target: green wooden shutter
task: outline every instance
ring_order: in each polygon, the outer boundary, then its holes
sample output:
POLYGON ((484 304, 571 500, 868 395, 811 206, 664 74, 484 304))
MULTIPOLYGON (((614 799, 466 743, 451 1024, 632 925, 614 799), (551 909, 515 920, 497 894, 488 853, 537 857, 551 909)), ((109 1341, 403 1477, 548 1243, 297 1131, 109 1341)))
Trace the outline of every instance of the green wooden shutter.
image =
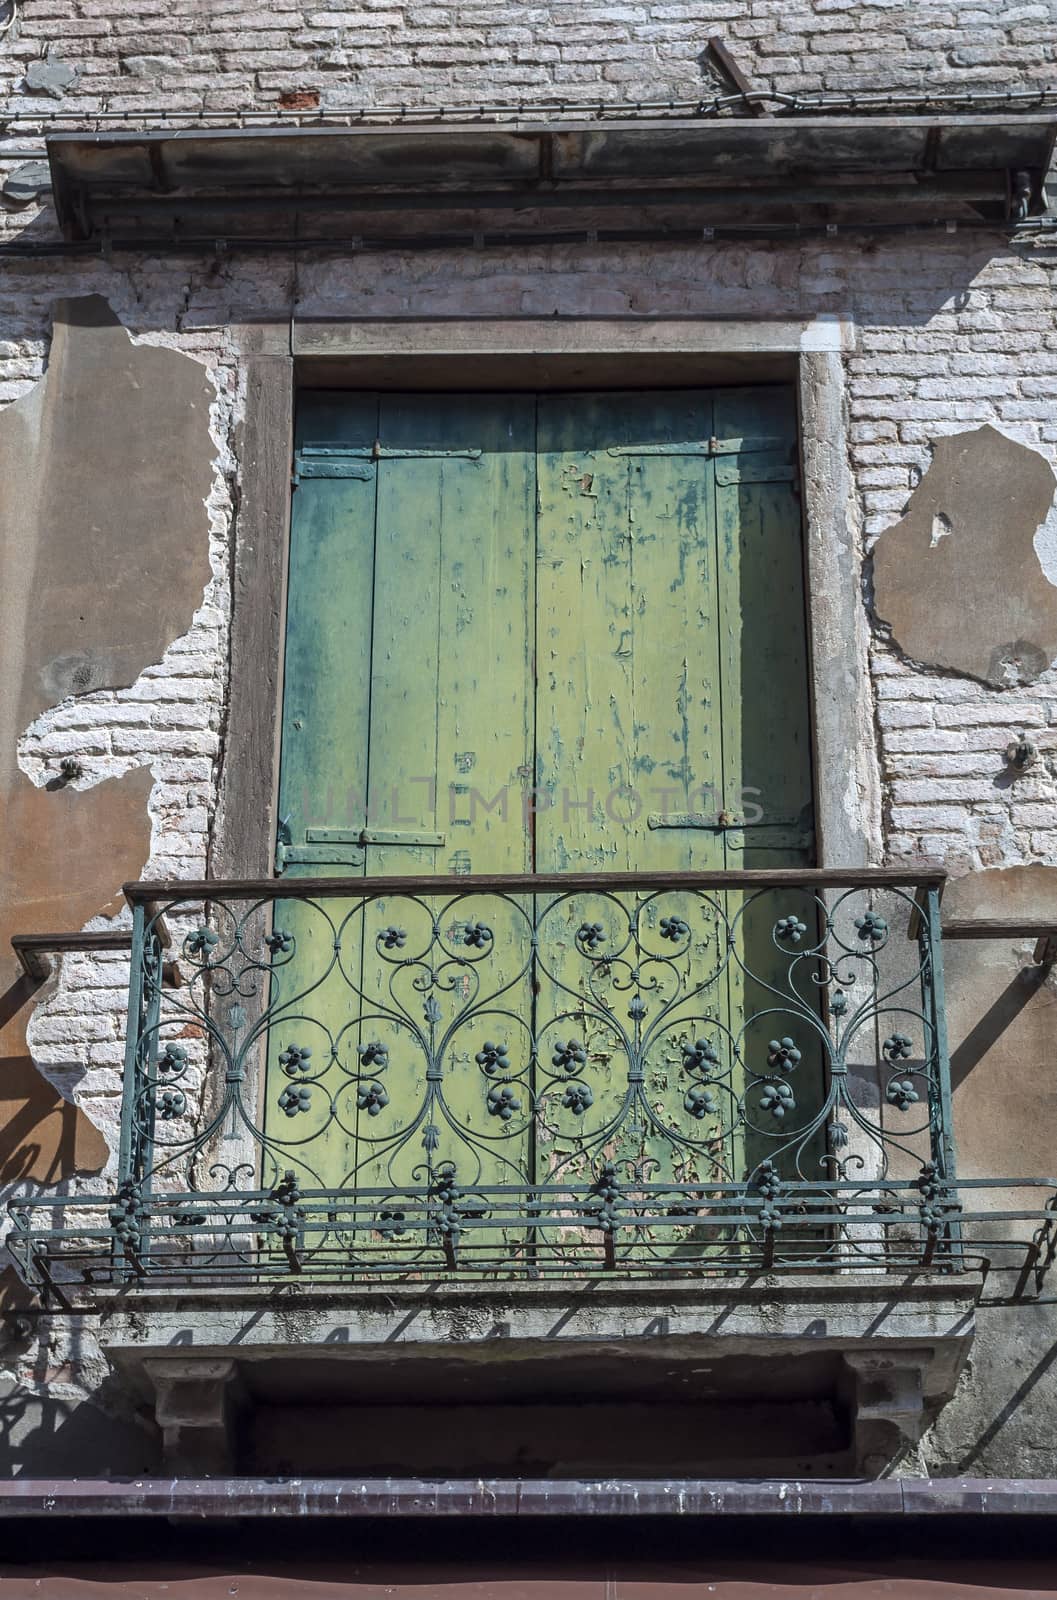
MULTIPOLYGON (((288 876, 640 869, 652 871, 811 864, 813 857, 806 646, 794 408, 789 390, 771 389, 533 396, 304 396, 299 411, 288 605, 280 802, 285 828, 279 859, 288 876)), ((268 1045, 266 1182, 288 1164, 318 1183, 396 1188, 454 1158, 464 1183, 534 1181, 577 1160, 578 1141, 616 1112, 627 1089, 623 1060, 599 1015, 578 1017, 562 986, 584 981, 571 952, 591 897, 577 897, 550 926, 552 982, 519 983, 473 1026, 502 1036, 516 1059, 538 1032, 541 1060, 579 1024, 601 1085, 588 1119, 552 1109, 553 1138, 535 1142, 528 1117, 539 1085, 522 1075, 518 1119, 497 1130, 468 1037, 455 1036, 438 1081, 371 1000, 393 976, 377 952, 387 926, 400 925, 410 956, 439 903, 282 902, 275 915, 297 934, 302 997, 274 1024, 268 1045), (311 1070, 276 1063, 293 1043, 312 1047, 311 1070), (361 1094, 375 1079, 389 1096, 383 1119, 361 1094), (310 1087, 311 1107, 286 1116, 290 1088, 310 1087)), ((714 1022, 733 1041, 744 1008, 767 1011, 767 984, 781 968, 764 941, 750 952, 756 983, 734 961, 708 998, 714 1022)), ((648 1091, 663 1099, 678 1075, 682 1032, 702 1025, 689 1002, 646 1062, 648 1091)), ((692 958, 707 969, 738 904, 720 896, 711 927, 689 903, 697 929, 692 958)), ((717 1148, 708 1177, 740 1177, 768 1145, 751 1134, 717 1148)), ((495 931, 507 982, 528 956, 524 926, 514 910, 495 931)), ((652 1147, 648 1130, 632 1125, 617 1154, 652 1147)), ((447 915, 453 941, 475 913, 466 903, 447 915)), ((655 1139, 662 1173, 672 1175, 671 1152, 655 1139)))
MULTIPOLYGON (((289 877, 518 872, 531 868, 531 837, 523 825, 521 791, 531 780, 534 740, 532 648, 535 444, 535 397, 384 395, 365 399, 313 393, 302 401, 298 425, 288 607, 280 808, 286 827, 279 860, 289 877)), ((464 1181, 505 1182, 527 1162, 529 1117, 520 1151, 509 1137, 498 1154, 480 1076, 462 1042, 453 1045, 443 1082, 428 1080, 423 1057, 371 1000, 386 991, 393 971, 378 955, 389 925, 404 927, 409 955, 423 942, 442 902, 393 899, 369 904, 331 899, 314 908, 281 901, 275 917, 298 938, 297 980, 310 993, 270 1030, 273 1061, 292 1044, 312 1049, 311 1065, 292 1084, 310 1090, 307 1111, 290 1100, 287 1067, 271 1068, 265 1092, 269 1161, 279 1171, 288 1158, 318 1184, 400 1187, 457 1155, 464 1181), (376 1082, 388 1096, 383 1120, 376 1099, 360 1103, 376 1082)), ((528 949, 519 919, 489 914, 505 979, 526 964, 528 949)), ((398 979, 398 1002, 421 1025, 423 1005, 409 973, 398 979)), ((528 985, 514 1008, 530 1017, 528 985)), ((473 921, 473 905, 464 905, 455 918, 473 921)))

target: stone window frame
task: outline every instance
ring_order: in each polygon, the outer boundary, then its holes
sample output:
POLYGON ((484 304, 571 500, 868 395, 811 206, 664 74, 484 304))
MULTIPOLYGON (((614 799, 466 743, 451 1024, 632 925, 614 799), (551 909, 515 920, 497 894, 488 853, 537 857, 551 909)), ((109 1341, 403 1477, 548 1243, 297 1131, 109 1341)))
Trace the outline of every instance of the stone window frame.
POLYGON ((862 594, 860 518, 847 449, 845 356, 855 347, 854 328, 844 319, 790 320, 585 318, 300 320, 250 332, 245 355, 245 417, 239 444, 241 495, 234 531, 228 711, 210 859, 210 876, 220 879, 272 877, 274 860, 294 411, 299 388, 444 390, 704 387, 785 380, 795 386, 798 402, 818 866, 853 869, 881 859, 880 783, 868 656, 869 630, 862 594))

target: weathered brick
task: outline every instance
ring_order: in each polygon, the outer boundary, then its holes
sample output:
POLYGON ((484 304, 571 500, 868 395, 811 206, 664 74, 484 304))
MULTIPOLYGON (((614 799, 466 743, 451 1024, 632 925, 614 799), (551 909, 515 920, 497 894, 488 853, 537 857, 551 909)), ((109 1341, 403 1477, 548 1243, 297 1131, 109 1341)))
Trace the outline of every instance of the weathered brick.
MULTIPOLYGON (((589 106, 712 92, 696 58, 710 30, 724 34, 751 79, 786 92, 1046 84, 1057 77, 1057 31, 1051 4, 906 5, 906 0, 721 0, 707 7, 676 3, 596 5, 587 0, 400 5, 391 0, 306 5, 299 0, 21 0, 20 25, 5 39, 0 71, 14 109, 35 116, 56 109, 18 88, 29 61, 50 45, 80 69, 61 110, 88 125, 99 111, 127 112, 132 127, 209 108, 231 115, 274 107, 282 89, 318 86, 327 108, 566 99, 589 106)), ((856 238, 684 247, 454 253, 297 261, 299 315, 612 315, 763 318, 853 313, 859 349, 846 360, 850 461, 867 544, 894 522, 937 439, 990 420, 1057 460, 1057 332, 1050 269, 1011 251, 1000 233, 863 243, 856 238)), ((880 637, 872 658, 889 856, 909 863, 942 862, 952 871, 1031 858, 1057 864, 1057 783, 1046 760, 1017 783, 1003 782, 1002 750, 1013 731, 1057 728, 1057 679, 1005 693, 911 667, 880 637)), ((47 781, 64 753, 85 756, 85 783, 141 765, 154 774, 152 875, 201 875, 206 865, 226 683, 227 576, 219 576, 201 622, 130 686, 59 705, 22 734, 19 759, 33 782, 47 781)), ((8 264, 0 290, 0 404, 23 397, 43 370, 52 301, 66 294, 109 292, 133 331, 167 339, 209 364, 218 377, 218 472, 214 503, 216 572, 226 575, 242 379, 224 326, 290 304, 290 260, 187 261, 158 255, 149 261, 8 264)), ((53 1003, 39 1006, 33 1048, 44 1057, 87 1064, 82 1105, 112 1134, 119 1104, 123 971, 112 958, 67 965, 53 1003)), ((0 214, 5 237, 19 237, 29 215, 0 214)))

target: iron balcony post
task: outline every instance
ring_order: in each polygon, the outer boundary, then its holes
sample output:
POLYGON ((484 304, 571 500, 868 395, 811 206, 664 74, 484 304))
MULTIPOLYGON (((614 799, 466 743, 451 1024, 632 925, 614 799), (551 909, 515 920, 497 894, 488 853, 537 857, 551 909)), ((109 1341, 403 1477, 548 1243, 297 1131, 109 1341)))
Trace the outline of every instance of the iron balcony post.
POLYGON ((139 1201, 138 1182, 143 1166, 141 1142, 136 1136, 136 1116, 142 1084, 140 1054, 144 1031, 144 998, 146 986, 146 906, 140 901, 133 905, 133 926, 129 975, 129 989, 118 1161, 118 1185, 109 1212, 116 1275, 120 1280, 129 1278, 128 1260, 137 1254, 139 1201))
POLYGON ((118 1165, 118 1182, 135 1181, 138 1175, 134 1168, 134 1113, 139 1087, 139 1052, 143 1022, 143 999, 145 983, 144 964, 146 907, 141 901, 133 904, 133 928, 130 961, 129 987, 118 1165))
MULTIPOLYGON (((923 981, 927 982, 937 1087, 938 1125, 933 1134, 933 1158, 946 1191, 956 1182, 956 1156, 953 1121, 953 1110, 944 980, 943 953, 939 887, 933 884, 926 887, 926 916, 921 920, 920 937, 928 942, 922 965, 923 981)), ((961 1254, 961 1226, 955 1219, 948 1223, 952 1262, 957 1263, 961 1254)))
POLYGON ((157 1052, 157 1033, 160 1015, 162 974, 162 943, 157 928, 157 913, 139 901, 133 907, 133 931, 130 964, 129 996, 118 1167, 118 1190, 109 1212, 118 1267, 131 1257, 135 1266, 142 1266, 147 1243, 147 1230, 141 1185, 150 1173, 153 1154, 153 1103, 150 1109, 150 1126, 145 1130, 140 1121, 147 1114, 144 1090, 150 1083, 152 1068, 157 1052), (147 928, 148 911, 152 922, 147 928))

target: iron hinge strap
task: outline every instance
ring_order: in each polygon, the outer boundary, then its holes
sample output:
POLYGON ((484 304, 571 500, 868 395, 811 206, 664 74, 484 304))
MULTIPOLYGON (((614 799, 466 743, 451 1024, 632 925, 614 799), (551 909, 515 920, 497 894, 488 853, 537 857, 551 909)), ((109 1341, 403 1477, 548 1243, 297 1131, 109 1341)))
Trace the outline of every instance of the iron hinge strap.
POLYGON ((811 825, 810 807, 796 814, 776 814, 748 820, 726 810, 715 812, 655 812, 647 814, 647 826, 651 829, 694 829, 710 831, 782 827, 795 827, 803 829, 811 825))
POLYGON ((302 478, 349 479, 369 480, 373 477, 375 463, 384 460, 454 459, 479 461, 484 453, 480 448, 403 447, 383 445, 378 439, 368 446, 352 446, 336 444, 304 445, 295 451, 292 481, 295 487, 302 478))
POLYGON ((605 453, 611 457, 644 456, 709 457, 738 455, 762 452, 793 451, 795 442, 787 436, 746 436, 719 438, 711 435, 708 439, 608 446, 605 453))

